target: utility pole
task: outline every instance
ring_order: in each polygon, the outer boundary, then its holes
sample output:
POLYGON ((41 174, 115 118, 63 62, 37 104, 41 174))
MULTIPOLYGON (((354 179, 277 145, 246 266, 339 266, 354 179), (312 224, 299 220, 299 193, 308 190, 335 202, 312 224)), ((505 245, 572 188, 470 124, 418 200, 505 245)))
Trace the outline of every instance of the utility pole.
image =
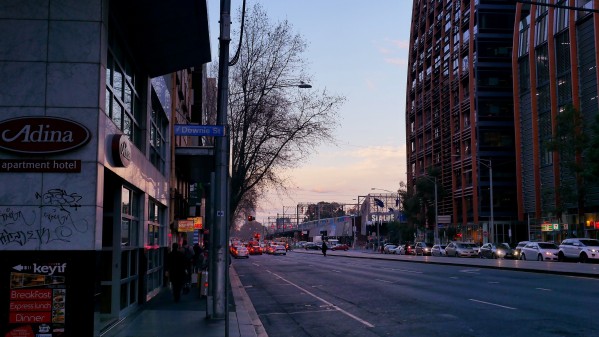
POLYGON ((230 10, 231 4, 230 0, 221 0, 220 7, 219 68, 217 100, 217 125, 223 125, 226 134, 222 137, 216 137, 215 144, 215 198, 214 209, 215 213, 213 225, 214 235, 214 242, 211 242, 211 255, 213 270, 210 270, 210 280, 212 292, 212 301, 208 301, 210 315, 211 319, 226 319, 226 335, 228 335, 228 305, 227 301, 228 269, 228 262, 229 256, 228 252, 229 220, 229 150, 229 137, 227 127, 229 60, 230 29, 231 19, 230 10))

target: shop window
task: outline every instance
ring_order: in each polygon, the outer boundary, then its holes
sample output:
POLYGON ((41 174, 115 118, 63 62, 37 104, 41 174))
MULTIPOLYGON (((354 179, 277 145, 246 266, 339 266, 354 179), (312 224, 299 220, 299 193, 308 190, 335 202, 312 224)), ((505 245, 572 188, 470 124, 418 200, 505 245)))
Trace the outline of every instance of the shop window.
POLYGON ((137 246, 139 215, 139 197, 135 192, 127 188, 123 187, 122 191, 121 224, 121 246, 137 246))

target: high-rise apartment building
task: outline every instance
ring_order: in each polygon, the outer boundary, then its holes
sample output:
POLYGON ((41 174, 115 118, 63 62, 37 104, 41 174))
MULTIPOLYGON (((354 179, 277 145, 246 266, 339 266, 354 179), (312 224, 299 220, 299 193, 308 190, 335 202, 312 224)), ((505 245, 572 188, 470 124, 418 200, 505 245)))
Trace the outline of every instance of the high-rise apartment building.
POLYGON ((420 229, 418 234, 423 240, 432 241, 436 230, 440 241, 445 241, 460 238, 477 242, 507 242, 526 237, 526 223, 518 222, 517 209, 515 144, 511 61, 515 12, 515 2, 498 0, 414 0, 411 30, 406 107, 408 189, 413 191, 419 179, 434 179, 438 194, 435 202, 439 221, 437 230, 434 223, 420 229))
POLYGON ((514 37, 514 49, 512 67, 514 71, 514 109, 515 115, 517 166, 520 173, 517 177, 518 199, 518 215, 529 223, 531 239, 560 241, 567 236, 591 237, 596 238, 599 227, 599 189, 594 177, 586 172, 593 161, 589 155, 590 139, 597 136, 597 132, 593 131, 598 111, 598 82, 599 18, 595 0, 571 1, 562 0, 527 4, 516 5, 516 23, 514 37), (557 134, 560 138, 559 145, 551 146, 557 134), (587 141, 582 141, 581 135, 587 136, 587 141))

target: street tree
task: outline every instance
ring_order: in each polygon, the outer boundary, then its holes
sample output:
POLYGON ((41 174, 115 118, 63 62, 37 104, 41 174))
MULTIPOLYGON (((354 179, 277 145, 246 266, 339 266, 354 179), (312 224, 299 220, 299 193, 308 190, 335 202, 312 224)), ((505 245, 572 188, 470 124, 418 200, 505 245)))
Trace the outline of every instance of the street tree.
POLYGON ((583 154, 589 149, 590 141, 588 135, 584 130, 584 116, 580 111, 571 105, 567 105, 564 110, 557 115, 553 137, 545 143, 549 152, 556 152, 559 156, 559 160, 560 180, 556 190, 558 202, 554 210, 557 216, 561 216, 562 212, 566 211, 570 208, 576 208, 579 221, 579 226, 583 226, 586 191, 587 190, 586 181, 590 179, 590 168, 593 166, 583 164, 583 154))
MULTIPOLYGON (((313 84, 303 55, 308 45, 301 35, 296 34, 288 21, 272 22, 260 4, 256 4, 246 11, 241 43, 231 43, 240 47, 236 64, 229 70, 228 129, 232 152, 232 174, 230 186, 230 205, 231 219, 239 219, 247 210, 254 208, 267 189, 285 193, 289 183, 284 175, 286 170, 297 167, 311 155, 316 147, 324 142, 334 142, 333 132, 337 124, 337 112, 346 99, 342 96, 331 94, 325 89, 302 89, 297 86, 307 83, 313 84)), ((234 37, 240 34, 232 33, 234 37)))

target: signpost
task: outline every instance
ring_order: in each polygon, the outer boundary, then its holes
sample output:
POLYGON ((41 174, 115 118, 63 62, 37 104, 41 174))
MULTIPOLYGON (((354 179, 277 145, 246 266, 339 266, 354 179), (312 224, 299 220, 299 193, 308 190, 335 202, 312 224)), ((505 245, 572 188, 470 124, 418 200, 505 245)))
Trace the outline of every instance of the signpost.
POLYGON ((203 125, 181 124, 174 124, 174 130, 175 136, 208 136, 223 137, 225 134, 223 125, 203 125))

